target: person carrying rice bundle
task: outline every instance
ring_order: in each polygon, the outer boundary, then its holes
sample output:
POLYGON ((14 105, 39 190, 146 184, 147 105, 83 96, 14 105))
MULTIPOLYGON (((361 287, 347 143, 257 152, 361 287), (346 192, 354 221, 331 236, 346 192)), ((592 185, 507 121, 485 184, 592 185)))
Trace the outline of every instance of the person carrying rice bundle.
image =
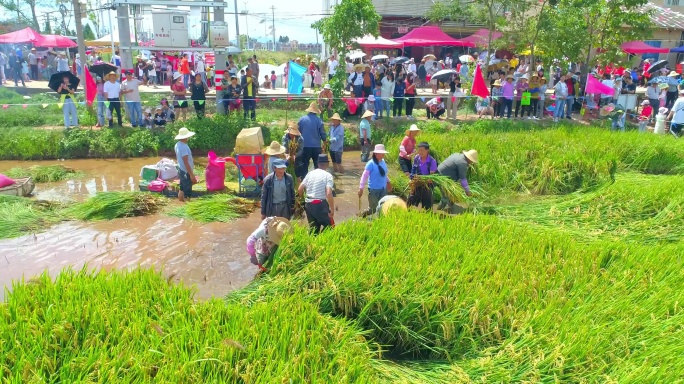
MULTIPOLYGON (((433 174, 437 172, 437 161, 429 155, 429 144, 426 142, 422 142, 418 145, 417 154, 414 159, 410 176, 412 180, 416 176, 433 174)), ((429 183, 419 183, 408 197, 408 206, 418 206, 420 203, 425 210, 431 210, 433 205, 433 185, 429 183)))
MULTIPOLYGON (((448 176, 455 181, 459 181, 467 196, 473 196, 467 180, 467 173, 468 167, 478 162, 478 152, 472 148, 471 150, 460 153, 455 153, 451 155, 438 166, 438 172, 442 175, 448 176)), ((442 199, 438 208, 450 210, 452 203, 446 199, 442 199)))
POLYGON ((262 221, 258 227, 248 238, 246 242, 247 251, 250 256, 250 262, 258 267, 263 271, 267 270, 262 266, 275 252, 283 236, 292 229, 289 220, 279 217, 267 217, 262 221))

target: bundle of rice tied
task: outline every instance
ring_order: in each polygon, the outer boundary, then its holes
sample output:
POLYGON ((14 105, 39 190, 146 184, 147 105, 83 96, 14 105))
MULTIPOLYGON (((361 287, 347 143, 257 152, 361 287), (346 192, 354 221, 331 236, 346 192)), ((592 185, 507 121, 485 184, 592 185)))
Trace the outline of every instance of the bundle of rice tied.
POLYGON ((461 185, 453 180, 449 176, 431 174, 433 175, 416 175, 408 182, 408 188, 411 194, 414 194, 417 189, 421 187, 436 187, 441 191, 442 197, 447 199, 452 203, 456 203, 465 202, 466 196, 461 185))

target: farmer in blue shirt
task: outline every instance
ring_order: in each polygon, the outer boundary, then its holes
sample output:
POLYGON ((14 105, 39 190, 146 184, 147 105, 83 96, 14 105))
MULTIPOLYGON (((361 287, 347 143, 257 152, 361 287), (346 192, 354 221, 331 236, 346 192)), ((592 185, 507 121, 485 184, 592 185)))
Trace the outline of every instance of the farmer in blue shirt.
POLYGON ((307 175, 310 160, 313 160, 314 169, 318 169, 318 160, 321 153, 321 142, 326 140, 326 135, 323 122, 318 115, 320 115, 320 111, 316 102, 314 100, 306 110, 307 114, 301 118, 298 123, 298 127, 304 142, 304 147, 301 166, 302 172, 302 179, 307 175))
POLYGON ((185 196, 186 197, 190 198, 192 194, 192 185, 197 183, 197 180, 193 172, 194 166, 193 158, 190 148, 187 143, 190 138, 196 134, 188 130, 187 128, 183 127, 175 137, 177 142, 174 148, 176 155, 179 169, 180 189, 178 196, 180 201, 184 201, 185 196))

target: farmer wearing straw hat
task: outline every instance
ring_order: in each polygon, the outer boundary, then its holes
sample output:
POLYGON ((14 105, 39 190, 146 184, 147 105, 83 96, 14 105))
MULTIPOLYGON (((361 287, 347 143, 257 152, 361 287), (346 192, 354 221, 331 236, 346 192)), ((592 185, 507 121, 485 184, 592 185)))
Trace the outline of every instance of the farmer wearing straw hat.
POLYGON ((376 210, 376 214, 379 216, 387 216, 391 211, 398 210, 403 211, 407 211, 408 209, 406 202, 398 196, 392 195, 387 195, 379 200, 376 210))
MULTIPOLYGON (((325 84, 322 91, 318 94, 318 102, 319 108, 323 111, 327 110, 328 114, 328 119, 333 114, 332 110, 333 96, 330 84, 325 84)), ((321 111, 320 117, 323 118, 323 114, 321 111)))
POLYGON ((405 136, 400 144, 399 149, 399 164, 402 171, 407 177, 411 173, 413 157, 415 154, 416 139, 415 138, 421 131, 416 124, 412 124, 409 129, 405 130, 405 136))
POLYGON ((117 115, 118 125, 120 128, 122 125, 121 111, 120 96, 121 92, 121 88, 118 82, 117 83, 118 76, 115 72, 111 71, 107 76, 108 80, 103 87, 104 95, 106 99, 109 104, 109 127, 112 128, 113 126, 113 111, 115 110, 117 115))
POLYGON ((264 154, 269 156, 267 174, 272 172, 274 162, 278 159, 285 159, 284 155, 286 151, 286 148, 282 146, 276 141, 272 141, 270 145, 264 149, 264 154))
POLYGON ((281 141, 283 146, 286 150, 286 160, 293 162, 296 177, 300 180, 303 178, 301 166, 304 148, 304 141, 297 127, 294 123, 291 122, 281 141))
POLYGON ((364 97, 363 93, 364 77, 363 71, 365 67, 361 64, 357 64, 354 68, 354 72, 349 75, 348 79, 348 83, 352 86, 354 97, 359 98, 364 97))
POLYGON ((288 219, 279 217, 266 217, 260 224, 258 228, 249 236, 246 242, 247 251, 250 256, 251 263, 258 266, 263 271, 265 271, 263 264, 273 255, 283 236, 291 230, 291 225, 288 219))
POLYGON ((320 111, 317 106, 317 102, 310 102, 310 106, 306 109, 307 115, 301 117, 298 123, 298 127, 304 142, 304 148, 302 156, 302 177, 305 177, 309 166, 310 160, 313 160, 314 169, 318 169, 318 160, 321 153, 321 143, 326 140, 326 135, 323 122, 319 117, 320 111))
POLYGON ((368 161, 369 151, 371 144, 372 137, 371 126, 370 121, 374 115, 372 111, 365 111, 359 124, 359 138, 361 146, 361 161, 364 162, 368 161))
POLYGON ((341 117, 336 113, 330 118, 332 123, 330 127, 329 136, 330 144, 329 153, 331 160, 330 160, 333 164, 333 172, 343 174, 344 172, 341 164, 344 144, 344 128, 341 124, 341 117))
POLYGON ((295 199, 294 180, 292 176, 286 173, 287 163, 281 159, 276 159, 270 167, 270 174, 264 178, 261 199, 261 214, 262 220, 270 216, 275 216, 290 219, 294 211, 295 199))
POLYGON ((190 138, 196 134, 183 126, 175 137, 177 142, 174 148, 176 155, 179 169, 180 189, 178 197, 181 202, 185 201, 185 197, 192 198, 192 185, 197 183, 197 180, 194 174, 194 164, 191 150, 187 143, 190 138))
MULTIPOLYGON (((467 180, 467 173, 468 167, 478 162, 478 152, 472 148, 471 150, 460 153, 455 153, 451 155, 438 166, 438 173, 449 177, 455 181, 459 181, 467 196, 473 196, 467 180)), ((442 209, 447 208, 449 211, 451 208, 451 202, 443 198, 438 209, 442 209)))
POLYGON ((363 194, 363 190, 368 182, 368 195, 369 209, 371 214, 375 213, 379 201, 391 190, 391 186, 387 167, 384 158, 387 153, 383 144, 377 144, 371 153, 372 159, 368 161, 365 167, 360 181, 358 195, 360 198, 363 194))

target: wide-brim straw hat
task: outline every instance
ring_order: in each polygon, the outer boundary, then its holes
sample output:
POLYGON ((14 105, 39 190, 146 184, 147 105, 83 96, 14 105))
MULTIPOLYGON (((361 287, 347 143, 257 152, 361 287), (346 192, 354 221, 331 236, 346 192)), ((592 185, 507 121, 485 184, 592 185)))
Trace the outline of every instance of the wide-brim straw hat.
POLYGON ((311 102, 310 105, 305 111, 311 113, 320 114, 321 112, 317 104, 317 102, 311 102))
POLYGON ((106 76, 107 80, 108 79, 112 76, 119 76, 116 74, 117 73, 113 71, 109 73, 106 76))
POLYGON ((373 151, 371 151, 371 155, 374 154, 387 154, 390 152, 387 152, 384 145, 382 144, 376 144, 373 151))
POLYGON ((357 64, 354 66, 354 70, 357 71, 360 69, 362 70, 366 67, 365 66, 364 64, 357 64))
POLYGON ((285 218, 280 217, 276 217, 270 221, 267 226, 267 239, 274 244, 277 245, 279 244, 285 234, 291 230, 291 225, 289 220, 285 218))
POLYGON ((181 140, 189 138, 195 135, 195 132, 189 131, 186 127, 182 127, 181 129, 180 127, 178 134, 176 135, 174 139, 177 140, 181 140))
POLYGON ((471 150, 465 151, 463 151, 463 153, 467 159, 473 163, 478 163, 478 153, 476 150, 472 149, 471 150))
POLYGON ((391 210, 398 210, 407 211, 408 209, 406 202, 399 197, 393 197, 383 202, 381 209, 381 213, 383 216, 388 214, 391 210))
POLYGON ((544 77, 542 77, 538 80, 541 82, 542 81, 546 83, 547 81, 548 80, 544 77))
POLYGON ((421 132, 421 129, 418 128, 416 124, 412 124, 409 129, 408 128, 405 132, 406 135, 409 135, 410 132, 421 132))
POLYGON ((494 82, 493 86, 500 86, 498 87, 502 86, 501 81, 498 79, 494 82))
POLYGON ((676 77, 680 75, 677 72, 673 71, 671 71, 668 75, 668 77, 676 77))
POLYGON ((599 110, 599 114, 601 117, 605 117, 609 116, 611 112, 615 109, 613 104, 610 104, 603 107, 599 110))
POLYGON ((287 151, 286 150, 281 144, 276 141, 272 141, 272 142, 269 146, 265 148, 264 153, 265 154, 271 156, 283 154, 287 151))
POLYGON ((293 125, 288 126, 288 127, 285 132, 296 136, 301 136, 301 134, 299 130, 297 125, 291 124, 293 125))
POLYGON ((330 120, 336 120, 340 121, 342 120, 338 113, 334 113, 332 117, 330 117, 330 120))
POLYGON ((374 116, 374 113, 369 110, 368 110, 366 111, 365 111, 361 118, 363 119, 364 118, 370 117, 374 116))

